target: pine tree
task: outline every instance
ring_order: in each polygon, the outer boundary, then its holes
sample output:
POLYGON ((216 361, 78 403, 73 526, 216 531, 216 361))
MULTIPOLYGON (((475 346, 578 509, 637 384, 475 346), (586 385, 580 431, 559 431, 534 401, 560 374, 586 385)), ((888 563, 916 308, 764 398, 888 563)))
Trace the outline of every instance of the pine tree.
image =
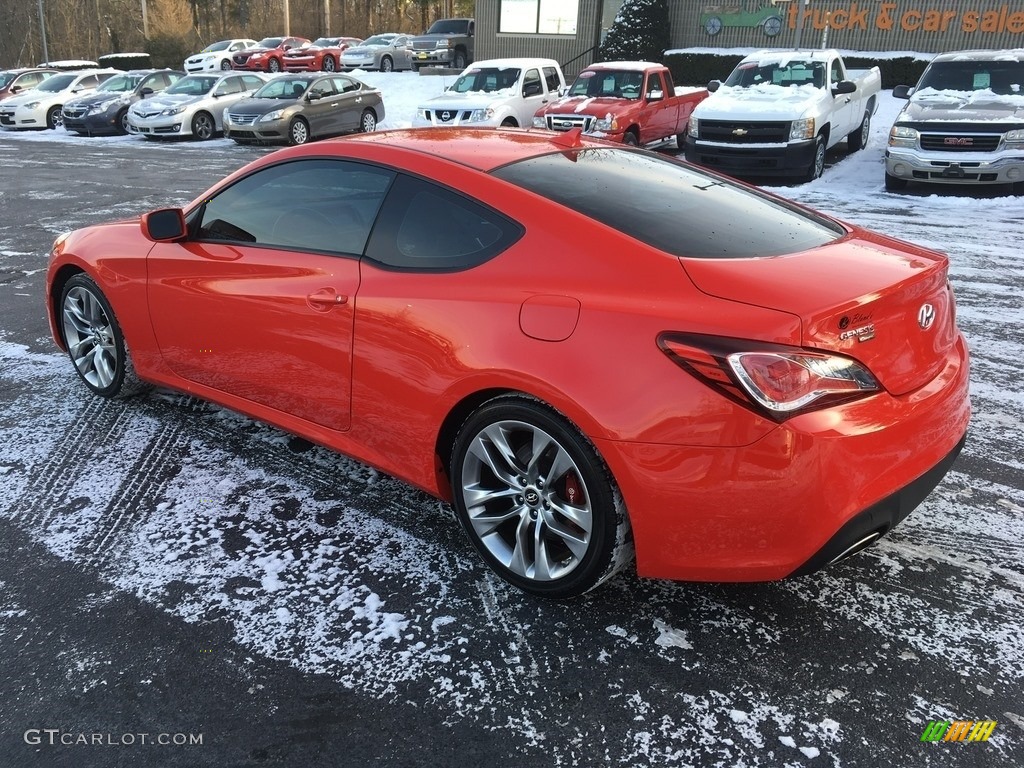
POLYGON ((670 26, 667 0, 624 0, 620 10, 599 49, 598 61, 630 60, 661 61, 663 52, 671 46, 670 26))

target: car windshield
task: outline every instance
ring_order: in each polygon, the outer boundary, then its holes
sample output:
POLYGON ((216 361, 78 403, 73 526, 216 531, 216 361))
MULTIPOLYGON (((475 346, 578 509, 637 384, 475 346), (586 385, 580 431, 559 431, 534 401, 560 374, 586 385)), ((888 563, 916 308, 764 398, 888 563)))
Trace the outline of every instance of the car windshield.
POLYGON ((214 43, 208 46, 201 51, 205 53, 213 52, 225 50, 229 48, 233 42, 232 40, 225 40, 214 43))
POLYGON ((284 77, 279 77, 268 83, 253 94, 253 98, 278 99, 297 99, 301 97, 311 82, 306 79, 299 79, 284 77))
POLYGON ((590 70, 580 73, 570 89, 569 95, 595 98, 600 97, 608 97, 632 99, 639 99, 643 82, 643 73, 638 71, 599 71, 590 70))
POLYGON ((99 86, 98 91, 115 92, 126 92, 134 90, 138 85, 142 79, 143 75, 128 76, 130 75, 117 75, 106 80, 99 86))
POLYGON ((63 90, 72 84, 76 79, 78 75, 70 74, 57 75, 48 79, 36 87, 37 91, 57 92, 63 90))
POLYGON ((214 86, 218 79, 217 77, 209 76, 186 76, 169 88, 164 91, 164 94, 170 95, 175 94, 200 95, 208 93, 214 86))
POLYGON ((800 60, 791 60, 782 62, 761 62, 753 61, 740 64, 730 75, 724 84, 730 86, 747 87, 766 84, 785 86, 802 85, 810 84, 816 87, 826 87, 826 70, 824 62, 800 60))
POLYGON ((6 87, 14 80, 18 73, 10 72, 0 72, 0 88, 6 87))
POLYGON ((396 35, 375 35, 363 41, 362 45, 369 46, 388 46, 395 39, 396 35))
POLYGON ((282 43, 285 38, 279 37, 273 37, 267 38, 260 40, 256 47, 269 48, 278 48, 282 43))
POLYGON ((966 92, 988 90, 999 95, 1013 95, 1024 96, 1024 62, 1012 61, 984 61, 957 60, 953 61, 932 62, 923 74, 917 88, 918 92, 926 88, 944 91, 955 91, 966 92))
POLYGON ((469 21, 465 19, 447 19, 434 22, 428 30, 426 34, 467 34, 469 21))
POLYGON ((474 68, 462 75, 449 89, 456 92, 493 92, 515 87, 521 70, 517 68, 474 68))
POLYGON ((334 37, 330 38, 318 38, 310 45, 318 47, 332 47, 338 45, 340 38, 334 37))
POLYGON ((493 171, 493 175, 554 201, 675 257, 732 258, 767 257, 797 252, 825 245, 845 233, 839 226, 755 190, 744 188, 704 171, 652 153, 613 148, 555 152, 506 165, 493 171))

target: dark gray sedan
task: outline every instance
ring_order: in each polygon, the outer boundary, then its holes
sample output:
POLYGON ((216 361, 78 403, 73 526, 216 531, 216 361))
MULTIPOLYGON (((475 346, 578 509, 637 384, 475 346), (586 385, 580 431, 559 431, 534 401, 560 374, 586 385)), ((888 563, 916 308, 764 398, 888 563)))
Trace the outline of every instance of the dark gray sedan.
POLYGON ((290 144, 303 144, 313 139, 353 132, 372 132, 385 115, 380 91, 344 74, 309 74, 279 75, 247 99, 225 109, 223 122, 225 135, 239 143, 272 142, 284 141, 290 144))

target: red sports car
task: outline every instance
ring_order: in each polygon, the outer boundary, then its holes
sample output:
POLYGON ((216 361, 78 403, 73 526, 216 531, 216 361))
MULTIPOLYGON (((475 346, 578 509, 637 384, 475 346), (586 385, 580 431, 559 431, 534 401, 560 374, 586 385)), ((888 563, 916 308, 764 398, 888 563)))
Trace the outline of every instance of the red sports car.
POLYGON ((235 53, 232 57, 232 65, 235 70, 262 71, 274 73, 282 71, 284 58, 287 52, 311 44, 308 39, 300 37, 272 37, 263 39, 253 48, 248 48, 235 53))
POLYGON ((771 580, 811 571, 860 550, 899 523, 937 485, 963 445, 969 418, 967 345, 958 329, 944 255, 837 221, 751 187, 651 152, 582 140, 578 131, 558 135, 508 130, 423 129, 375 133, 272 153, 241 169, 182 209, 161 209, 134 220, 79 230, 57 239, 50 258, 46 300, 53 336, 92 393, 113 398, 155 383, 204 397, 350 455, 451 502, 474 545, 497 574, 526 591, 555 598, 577 595, 601 583, 635 556, 639 575, 671 579, 729 581, 771 580))
POLYGON ((305 47, 292 49, 285 54, 283 60, 283 66, 286 71, 337 71, 340 67, 341 58, 343 51, 362 42, 359 38, 343 37, 318 38, 310 45, 305 47))

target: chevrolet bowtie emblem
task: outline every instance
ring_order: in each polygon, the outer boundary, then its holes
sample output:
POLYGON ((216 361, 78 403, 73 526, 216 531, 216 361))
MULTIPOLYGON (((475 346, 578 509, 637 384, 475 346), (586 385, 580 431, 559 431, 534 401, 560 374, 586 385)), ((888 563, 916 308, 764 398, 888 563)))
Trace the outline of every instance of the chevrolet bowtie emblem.
POLYGON ((733 135, 739 136, 743 136, 747 134, 747 130, 742 128, 737 128, 732 131, 733 135))

